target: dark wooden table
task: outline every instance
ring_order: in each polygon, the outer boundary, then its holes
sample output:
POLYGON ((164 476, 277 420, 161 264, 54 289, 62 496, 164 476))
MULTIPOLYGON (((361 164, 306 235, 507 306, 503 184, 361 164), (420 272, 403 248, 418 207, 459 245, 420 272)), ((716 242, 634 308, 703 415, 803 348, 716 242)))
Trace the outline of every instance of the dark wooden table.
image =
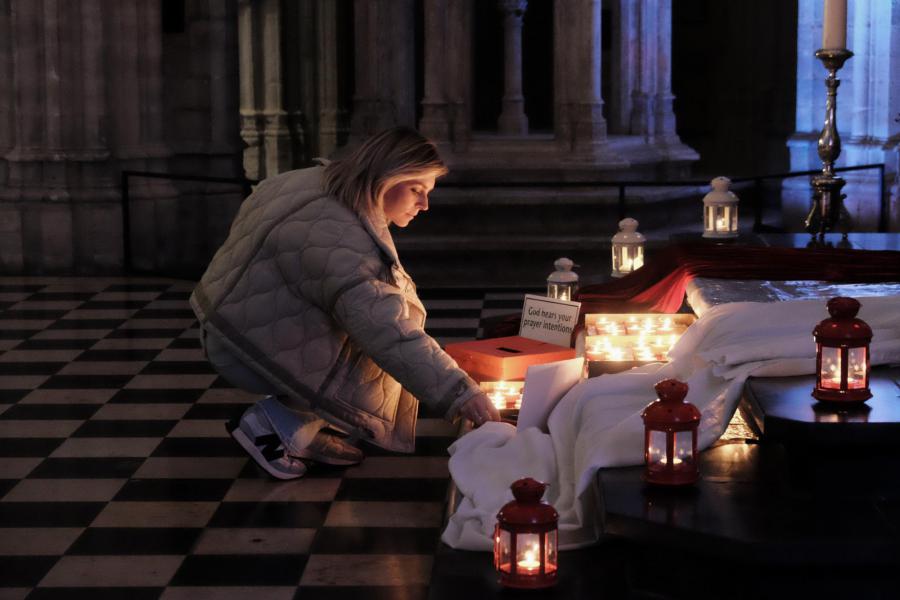
POLYGON ((719 597, 710 589, 729 587, 729 597, 808 597, 887 598, 900 596, 900 398, 895 382, 900 369, 876 369, 873 373, 873 396, 866 418, 818 406, 810 396, 813 377, 750 380, 742 406, 748 422, 763 433, 760 442, 721 443, 700 454, 701 481, 688 489, 655 488, 642 482, 642 468, 606 469, 597 474, 607 534, 627 540, 633 557, 630 563, 633 587, 680 597, 691 592, 697 582, 688 575, 692 566, 707 571, 706 587, 700 590, 705 597, 719 597), (733 586, 738 573, 746 577, 738 587, 733 586))

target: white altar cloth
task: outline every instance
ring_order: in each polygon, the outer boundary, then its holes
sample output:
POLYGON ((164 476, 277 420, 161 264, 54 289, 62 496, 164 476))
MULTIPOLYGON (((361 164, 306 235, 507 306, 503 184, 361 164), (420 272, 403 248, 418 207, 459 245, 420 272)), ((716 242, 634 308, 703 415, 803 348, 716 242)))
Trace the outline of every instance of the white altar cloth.
MULTIPOLYGON (((724 433, 739 401, 744 383, 749 376, 784 376, 814 373, 815 349, 811 333, 815 325, 828 315, 821 299, 770 303, 737 302, 712 307, 690 327, 670 353, 671 363, 647 365, 630 371, 588 379, 574 386, 560 401, 548 419, 549 435, 534 427, 517 433, 512 425, 492 421, 462 437, 450 447, 450 472, 462 497, 441 538, 453 548, 490 551, 497 511, 512 498, 509 486, 516 479, 528 476, 550 483, 545 499, 559 511, 560 548, 569 549, 594 543, 600 535, 591 483, 599 468, 636 465, 643 463, 643 424, 639 413, 655 397, 654 384, 671 376, 689 383, 688 399, 702 411, 698 446, 705 449, 724 433)), ((900 296, 862 298, 860 315, 874 330, 871 365, 900 363, 900 296)))

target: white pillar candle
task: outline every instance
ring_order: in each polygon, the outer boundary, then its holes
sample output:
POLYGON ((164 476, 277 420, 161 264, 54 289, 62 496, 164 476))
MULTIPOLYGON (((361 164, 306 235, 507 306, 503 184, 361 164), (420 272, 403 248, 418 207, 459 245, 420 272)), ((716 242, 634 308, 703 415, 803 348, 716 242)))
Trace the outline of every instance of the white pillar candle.
POLYGON ((833 49, 846 48, 847 30, 847 0, 824 0, 824 18, 822 44, 822 49, 833 49))

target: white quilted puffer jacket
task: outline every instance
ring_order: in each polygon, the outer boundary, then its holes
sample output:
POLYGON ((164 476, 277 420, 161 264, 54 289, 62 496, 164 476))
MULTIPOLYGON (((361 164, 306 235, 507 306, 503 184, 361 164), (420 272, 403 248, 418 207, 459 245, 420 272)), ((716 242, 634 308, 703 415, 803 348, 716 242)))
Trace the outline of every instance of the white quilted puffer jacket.
POLYGON ((451 418, 479 388, 423 329, 426 312, 416 294, 414 284, 401 265, 384 219, 361 218, 324 192, 322 166, 285 173, 264 181, 243 203, 223 246, 219 249, 191 297, 191 304, 202 326, 217 335, 248 366, 290 396, 307 400, 318 414, 370 442, 394 451, 414 451, 418 399, 451 418))

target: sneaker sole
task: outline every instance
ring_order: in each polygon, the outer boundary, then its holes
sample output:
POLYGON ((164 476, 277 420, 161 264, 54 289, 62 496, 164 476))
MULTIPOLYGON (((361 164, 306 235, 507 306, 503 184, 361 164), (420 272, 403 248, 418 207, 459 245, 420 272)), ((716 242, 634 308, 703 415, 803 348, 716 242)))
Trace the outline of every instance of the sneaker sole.
POLYGON ((349 466, 361 463, 363 459, 355 460, 342 459, 309 451, 304 449, 293 455, 297 457, 315 461, 321 463, 337 466, 349 466))
POLYGON ((306 470, 299 474, 287 473, 274 469, 260 452, 256 446, 243 432, 238 426, 229 432, 231 435, 255 461, 260 466, 275 478, 283 480, 288 480, 302 477, 306 472, 306 470))

